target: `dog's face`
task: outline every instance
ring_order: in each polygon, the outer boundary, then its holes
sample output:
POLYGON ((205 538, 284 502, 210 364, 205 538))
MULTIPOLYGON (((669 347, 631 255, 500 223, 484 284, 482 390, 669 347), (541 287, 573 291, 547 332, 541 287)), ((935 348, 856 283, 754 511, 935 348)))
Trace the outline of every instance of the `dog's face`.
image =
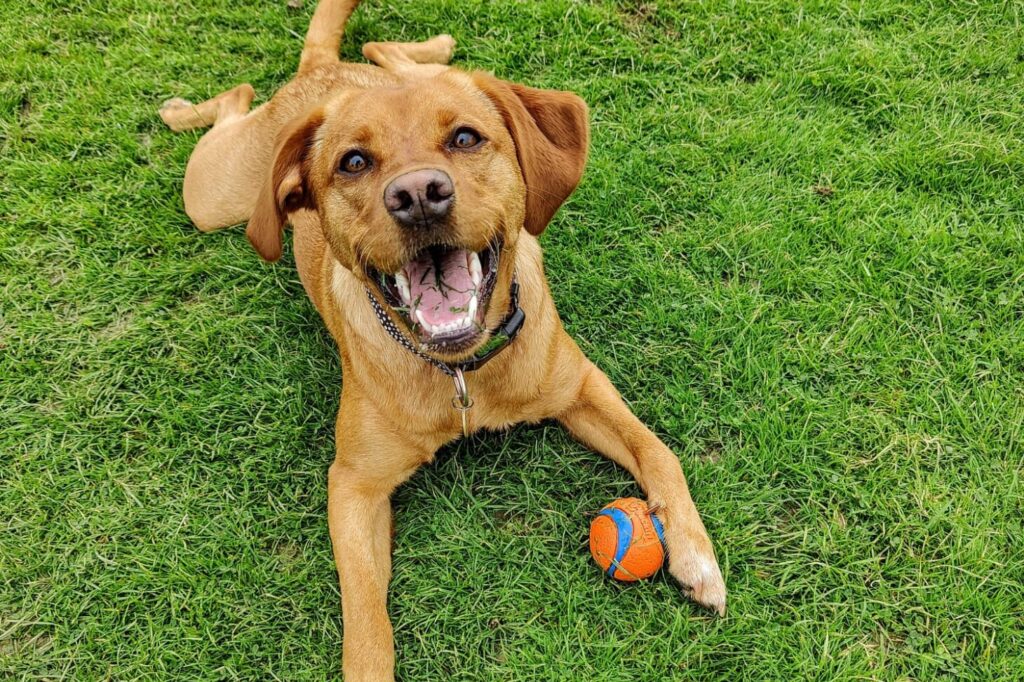
POLYGON ((343 92, 319 109, 296 119, 281 135, 272 172, 247 232, 256 249, 268 260, 280 255, 282 225, 288 212, 306 207, 317 211, 333 255, 390 307, 393 315, 429 352, 450 359, 471 353, 487 341, 487 334, 506 314, 505 306, 490 306, 492 300, 507 302, 516 245, 522 228, 538 235, 580 180, 586 156, 588 133, 585 104, 573 94, 510 85, 486 75, 449 70, 435 77, 392 88, 343 92))

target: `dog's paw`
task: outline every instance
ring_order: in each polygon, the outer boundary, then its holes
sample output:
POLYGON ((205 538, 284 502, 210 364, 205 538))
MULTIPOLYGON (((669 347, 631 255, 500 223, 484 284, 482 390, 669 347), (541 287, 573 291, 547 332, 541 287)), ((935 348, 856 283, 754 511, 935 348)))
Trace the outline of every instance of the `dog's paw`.
POLYGON ((180 109, 186 108, 190 108, 194 105, 190 101, 185 99, 176 97, 167 100, 160 106, 159 113, 163 116, 165 112, 169 112, 180 109))
POLYGON ((714 611, 721 616, 725 616, 726 606, 726 590, 723 578, 710 542, 702 533, 700 537, 683 537, 680 542, 669 542, 668 561, 668 571, 680 584, 685 595, 702 606, 714 611))
POLYGON ((456 46, 456 42, 452 36, 448 34, 440 34, 431 39, 433 43, 437 46, 441 53, 439 63, 448 64, 454 55, 454 51, 456 46))
POLYGON ((183 125, 183 114, 190 117, 193 113, 194 107, 193 103, 188 100, 181 98, 172 98, 165 101, 160 107, 158 111, 160 118, 167 126, 176 131, 187 129, 188 125, 183 125))
POLYGON ((719 616, 724 616, 726 609, 726 591, 724 581, 717 563, 712 557, 709 561, 706 557, 693 556, 682 559, 670 560, 669 572, 680 584, 686 596, 701 605, 716 612, 719 616))

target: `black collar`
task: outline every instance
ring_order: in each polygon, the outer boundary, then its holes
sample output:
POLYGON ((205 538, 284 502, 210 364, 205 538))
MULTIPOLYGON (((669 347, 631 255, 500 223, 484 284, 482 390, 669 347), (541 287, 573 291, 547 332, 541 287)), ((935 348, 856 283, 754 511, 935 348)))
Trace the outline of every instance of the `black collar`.
POLYGON ((514 275, 510 290, 510 299, 511 311, 493 332, 487 343, 470 358, 464 361, 453 363, 446 363, 428 355, 418 348, 399 330, 378 300, 367 287, 366 292, 378 320, 388 334, 409 351, 431 364, 450 377, 454 378, 464 372, 477 370, 509 346, 521 329, 525 320, 525 313, 519 306, 519 285, 514 275))

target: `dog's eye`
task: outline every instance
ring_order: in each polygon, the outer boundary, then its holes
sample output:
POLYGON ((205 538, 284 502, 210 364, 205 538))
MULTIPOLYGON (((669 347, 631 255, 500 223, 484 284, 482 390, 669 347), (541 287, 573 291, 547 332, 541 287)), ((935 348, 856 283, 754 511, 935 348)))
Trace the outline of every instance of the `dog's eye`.
POLYGON ((451 139, 450 145, 454 148, 461 149, 469 149, 475 147, 481 143, 481 137, 473 128, 463 127, 456 130, 451 139))
POLYGON ((366 170, 370 165, 370 161, 367 155, 357 150, 353 150, 346 153, 342 158, 339 164, 339 170, 349 174, 359 174, 366 170))

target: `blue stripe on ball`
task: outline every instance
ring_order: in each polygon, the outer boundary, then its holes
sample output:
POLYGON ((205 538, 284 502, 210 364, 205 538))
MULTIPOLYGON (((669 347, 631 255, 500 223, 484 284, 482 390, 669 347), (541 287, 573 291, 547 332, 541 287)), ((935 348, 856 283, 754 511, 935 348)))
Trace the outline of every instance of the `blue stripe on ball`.
POLYGON ((658 537, 663 546, 665 542, 663 526, 658 517, 651 513, 651 518, 658 537))
POLYGON ((611 562, 607 571, 608 576, 614 577, 615 572, 628 550, 632 540, 633 527, 632 522, 624 511, 616 508, 603 510, 598 515, 607 516, 615 523, 617 531, 617 538, 615 554, 611 562))

